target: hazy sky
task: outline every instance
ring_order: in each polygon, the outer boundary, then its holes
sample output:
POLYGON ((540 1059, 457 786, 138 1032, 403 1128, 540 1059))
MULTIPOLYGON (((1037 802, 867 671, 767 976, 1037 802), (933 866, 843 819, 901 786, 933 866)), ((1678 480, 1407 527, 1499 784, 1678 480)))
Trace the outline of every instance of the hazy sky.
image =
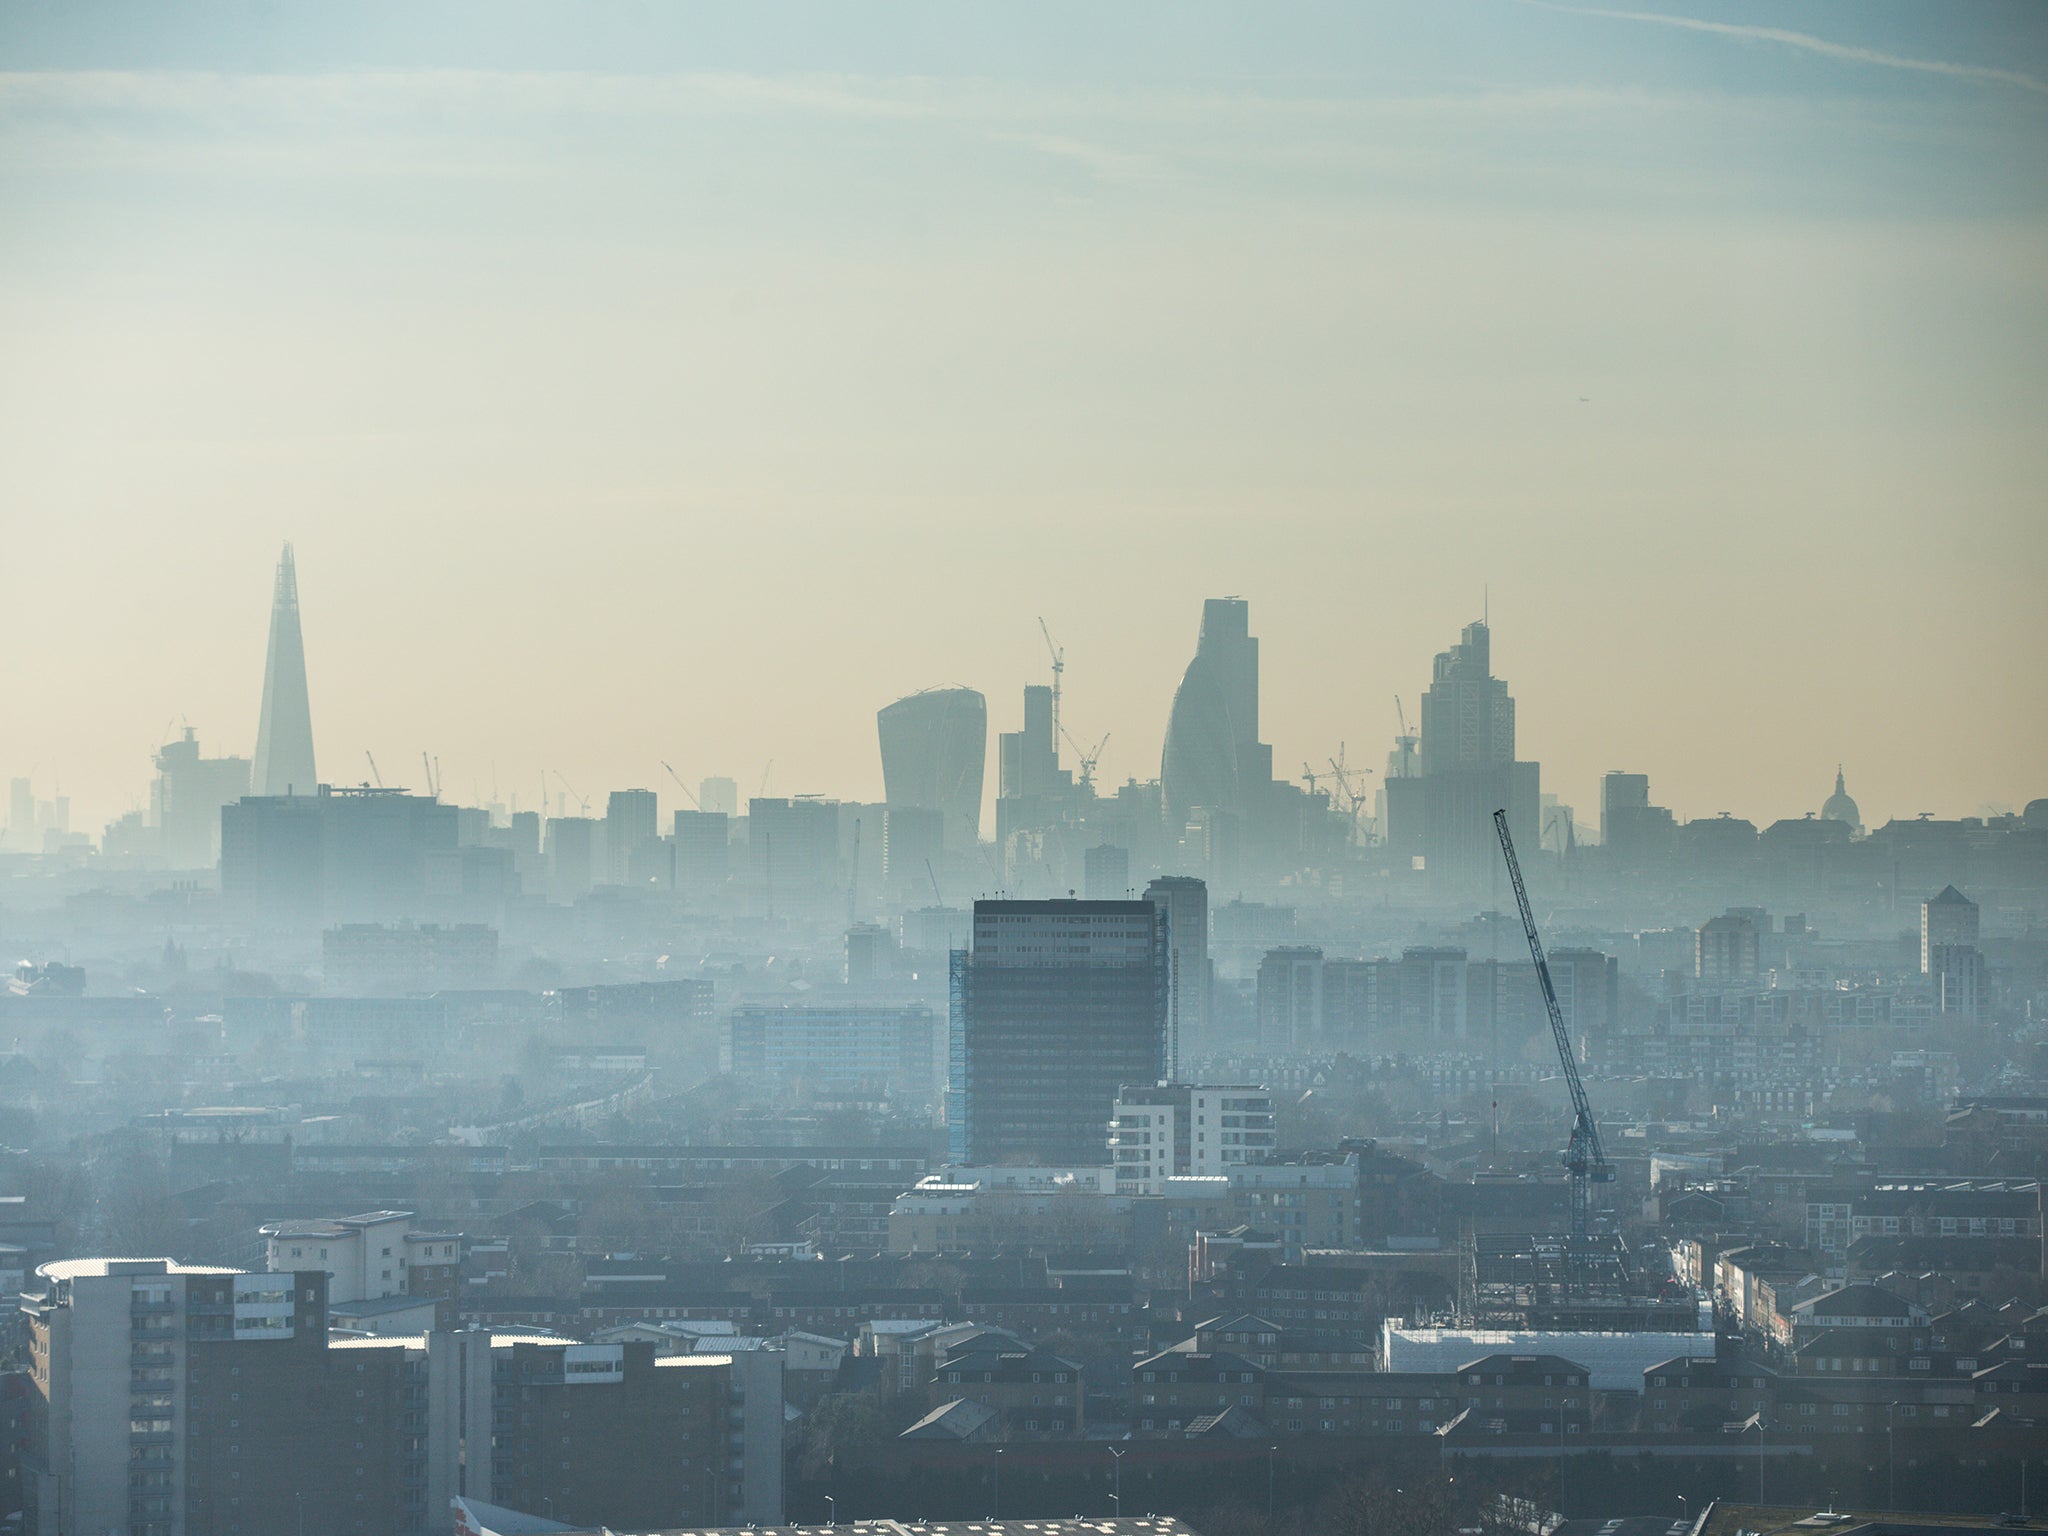
POLYGON ((535 795, 545 765, 590 793, 718 772, 780 791, 880 797, 873 711, 904 691, 959 681, 989 694, 993 729, 1015 728, 1018 688, 1047 674, 1038 614, 1068 648, 1066 715, 1113 779, 1149 777, 1205 595, 1244 594, 1263 644, 1266 734, 1288 772, 1338 750, 1377 766, 1439 651, 1491 594, 1496 658, 1548 787, 1586 808, 1603 769, 1637 768, 1681 815, 1783 816, 1818 807, 1840 758, 1868 820, 2048 795, 2048 5, 1828 3, 1697 6, 1044 4, 55 4, 0 0, 0 766, 67 791, 89 829, 145 796, 150 749, 181 719, 217 749, 253 748, 271 572, 282 539, 296 541, 322 777, 415 782, 422 747, 440 755, 447 792, 535 795))

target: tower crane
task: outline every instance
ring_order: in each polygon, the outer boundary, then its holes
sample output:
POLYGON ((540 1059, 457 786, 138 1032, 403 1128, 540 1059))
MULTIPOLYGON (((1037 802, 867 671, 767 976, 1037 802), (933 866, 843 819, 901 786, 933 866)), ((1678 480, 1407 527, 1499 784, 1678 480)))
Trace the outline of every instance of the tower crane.
POLYGON ((1061 732, 1075 751, 1080 764, 1079 784, 1084 789, 1092 790, 1097 765, 1111 733, 1106 733, 1096 744, 1092 751, 1084 749, 1078 741, 1061 727, 1061 732))
POLYGON ((372 754, 366 749, 365 754, 372 776, 378 788, 382 790, 385 786, 372 754))
POLYGON ((1595 1119, 1575 1059, 1515 851, 1505 809, 1497 809, 1493 818, 1571 1099, 1574 1118, 1566 1150, 1561 1157, 1570 1180, 1570 1227, 1566 1257, 1567 1289, 1574 1296, 1583 1292, 1590 1222, 1591 1184, 1613 1182, 1615 1172, 1606 1158, 1595 1119))
POLYGON ((1406 723, 1404 707, 1398 693, 1395 698, 1400 730, 1397 740, 1397 752, 1393 765, 1394 777, 1405 778, 1414 776, 1418 768, 1417 757, 1419 737, 1412 733, 1406 723))
POLYGON ((1055 644, 1045 620, 1040 616, 1039 623, 1050 654, 1053 678, 1052 689, 1052 727, 1054 752, 1056 757, 1061 731, 1060 722, 1060 708, 1062 689, 1062 676, 1064 665, 1064 648, 1055 644))
POLYGON ((578 802, 581 816, 588 817, 591 803, 566 778, 559 769, 555 769, 555 775, 569 795, 578 802))
POLYGON ((689 800, 691 804, 701 810, 702 808, 697 796, 680 777, 677 771, 665 760, 661 760, 661 765, 668 773, 689 800))

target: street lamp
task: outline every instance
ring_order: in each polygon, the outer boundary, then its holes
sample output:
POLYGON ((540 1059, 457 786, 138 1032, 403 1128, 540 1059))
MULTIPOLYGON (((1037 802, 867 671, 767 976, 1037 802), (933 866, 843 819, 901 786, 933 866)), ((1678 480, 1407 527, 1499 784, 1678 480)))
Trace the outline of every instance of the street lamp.
POLYGON ((1000 1521, 1000 1478, 1003 1450, 999 1446, 995 1451, 994 1484, 993 1496, 994 1510, 992 1519, 1000 1521))
POLYGON ((1268 1454, 1268 1528, 1272 1525, 1275 1507, 1275 1457, 1278 1449, 1277 1445, 1269 1445, 1268 1454))
POLYGON ((836 1500, 834 1496, 828 1493, 823 1496, 828 1506, 828 1525, 836 1525, 836 1500))
POLYGON ((1681 1505, 1681 1520, 1689 1525, 1689 1508, 1688 1501, 1685 1495, 1679 1493, 1676 1498, 1681 1505))
POLYGON ((1114 1488, 1111 1495, 1116 1517, 1121 1519, 1121 1505, 1120 1482, 1121 1462, 1125 1452, 1112 1445, 1107 1448, 1113 1458, 1114 1470, 1114 1488))

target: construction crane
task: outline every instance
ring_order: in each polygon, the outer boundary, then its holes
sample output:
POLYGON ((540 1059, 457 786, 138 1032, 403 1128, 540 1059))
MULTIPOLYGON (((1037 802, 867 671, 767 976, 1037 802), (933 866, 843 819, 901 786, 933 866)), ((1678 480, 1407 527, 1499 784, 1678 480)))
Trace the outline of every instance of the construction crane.
POLYGON ((1052 724, 1055 759, 1061 731, 1060 722, 1060 710, 1064 661, 1064 649, 1055 644, 1045 620, 1040 616, 1039 623, 1050 655, 1053 678, 1052 689, 1052 724))
POLYGON ((422 754, 423 773, 427 783, 429 795, 438 799, 440 792, 440 784, 435 762, 429 758, 428 753, 423 749, 422 754))
POLYGON ((1107 732, 1096 744, 1092 751, 1086 750, 1062 727, 1061 732, 1075 751, 1080 764, 1079 784, 1084 790, 1093 790, 1096 766, 1111 735, 1107 732))
POLYGON ((1397 693, 1395 700, 1400 728, 1400 733, 1397 738, 1397 751, 1392 776, 1400 778, 1414 777, 1419 768, 1418 757, 1419 737, 1409 731, 1405 717, 1405 709, 1397 693))
POLYGON ((1363 809, 1367 801, 1367 780, 1372 770, 1351 768, 1347 765, 1348 745, 1340 741, 1339 755, 1329 761, 1330 772, 1325 778, 1334 782, 1349 819, 1349 835, 1354 841, 1360 833, 1363 809))
POLYGON ((681 778, 677 771, 665 760, 661 760, 661 765, 664 769, 677 784, 692 805, 701 810, 701 804, 696 795, 681 778))
POLYGON ((1567 1291, 1575 1296, 1583 1293, 1590 1224, 1591 1184, 1613 1182, 1614 1171, 1605 1156, 1596 1122, 1577 1066, 1571 1042, 1557 998, 1508 825, 1506 810, 1498 809, 1493 818, 1571 1099, 1574 1118, 1567 1146, 1562 1158, 1570 1180, 1570 1226, 1566 1256, 1567 1291))
POLYGON ((558 768, 555 775, 569 795, 578 802, 581 816, 588 817, 591 803, 569 782, 558 768))
POLYGON ((366 749, 365 754, 372 776, 378 788, 382 790, 385 786, 372 754, 366 749))

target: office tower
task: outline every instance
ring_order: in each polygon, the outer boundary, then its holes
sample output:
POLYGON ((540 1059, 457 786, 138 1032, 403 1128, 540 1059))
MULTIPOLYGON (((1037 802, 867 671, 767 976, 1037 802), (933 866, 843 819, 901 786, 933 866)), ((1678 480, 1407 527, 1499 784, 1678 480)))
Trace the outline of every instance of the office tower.
POLYGON ((1041 881, 1056 887, 1066 883, 1067 829, 1092 800, 1075 785, 1072 773, 1059 766, 1059 746, 1054 727, 1054 696, 1051 687, 1034 684, 1023 689, 1023 722, 1021 730, 999 734, 995 832, 1005 878, 1016 883, 1041 881))
POLYGON ((1496 809, 1507 809, 1511 830, 1520 848, 1539 848, 1540 766, 1515 760, 1515 706, 1505 683, 1490 671, 1490 630, 1484 621, 1467 625, 1458 643, 1434 658, 1431 685, 1422 697, 1418 775, 1387 784, 1388 840, 1394 851, 1423 859, 1423 867, 1449 888, 1487 888, 1498 872, 1501 856, 1492 817, 1496 809))
POLYGON ((1855 800, 1847 794, 1842 768, 1838 765, 1834 791, 1824 803, 1820 815, 1823 820, 1838 822, 1850 827, 1854 834, 1860 835, 1863 829, 1859 809, 1855 800))
POLYGON ((698 809, 710 814, 719 814, 731 818, 739 816, 739 801, 736 782, 729 777, 714 776, 701 779, 698 794, 698 809))
POLYGON ((1932 975, 1935 949, 1943 947, 1958 946, 1976 947, 1979 941, 1980 915, 1978 904, 1966 897, 1951 884, 1921 904, 1921 972, 1932 975))
POLYGON ((1167 915, 1151 901, 984 901, 975 902, 971 949, 952 954, 948 1112, 954 1163, 1101 1166, 1104 1134, 1119 1088, 1167 1078, 1170 981, 1167 915))
POLYGON ((986 758, 987 708, 982 693, 958 687, 923 691, 892 703, 877 714, 887 805, 891 808, 918 808, 942 813, 944 843, 956 849, 971 849, 978 841, 986 758))
POLYGON ((1225 1177, 1233 1166, 1264 1160, 1277 1149, 1272 1094, 1256 1085, 1195 1085, 1189 1084, 1128 1085, 1119 1093, 1113 1109, 1108 1145, 1118 1195, 1147 1196, 1167 1194, 1166 1179, 1174 1177, 1225 1177))
POLYGON ((1213 972, 1210 956, 1207 887, 1203 880, 1189 876, 1160 876, 1149 882, 1143 897, 1166 914, 1168 925, 1169 967, 1172 990, 1169 1047, 1169 1076, 1184 1058, 1215 1047, 1211 1032, 1213 972))
POLYGON ((1649 783, 1647 775, 1611 771, 1602 778, 1601 844, 1616 858, 1627 861, 1663 850, 1676 829, 1670 809, 1650 804, 1649 783))
POLYGON ((258 734, 250 781, 257 796, 312 795, 317 791, 310 710, 293 549, 286 543, 277 569, 258 734))
POLYGON ((1089 900, 1126 899, 1130 886, 1130 856, 1127 850, 1110 844, 1103 844, 1088 849, 1084 856, 1083 894, 1089 900))
POLYGON ((164 745, 155 756, 157 776, 152 786, 151 820, 157 829, 160 856, 173 869, 211 868, 219 861, 221 808, 250 793, 250 760, 236 757, 209 759, 202 756, 193 728, 186 727, 180 740, 164 745))
POLYGON ((770 915, 814 910, 837 895, 839 864, 839 803, 814 796, 793 798, 756 798, 749 801, 748 828, 749 858, 755 883, 763 890, 770 915))
POLYGON ((609 883, 617 885, 641 883, 637 878, 646 859, 646 851, 658 843, 658 813, 656 792, 644 789, 613 790, 609 795, 605 823, 606 870, 609 883))
POLYGON ((677 810, 673 817, 674 860, 676 888, 691 897, 706 898, 722 890, 729 874, 730 842, 730 818, 726 812, 706 810, 691 811, 677 810))
POLYGON ((1258 641, 1248 633, 1248 602, 1234 597, 1205 601, 1196 652, 1175 692, 1162 755, 1161 787, 1169 838, 1187 823, 1197 806, 1251 820, 1260 810, 1262 796, 1272 780, 1270 747, 1259 742, 1258 641))
POLYGON ((36 806, 31 780, 27 778, 16 778, 10 781, 10 812, 7 830, 7 846, 20 850, 32 849, 39 844, 36 822, 36 806))
POLYGON ((1270 1055, 1304 1054, 1321 1048, 1323 1032, 1323 953, 1318 947, 1288 946, 1269 951, 1262 959, 1257 975, 1256 990, 1261 1048, 1270 1055))
POLYGON ((250 1274, 152 1259, 85 1258, 42 1265, 23 1304, 32 1343, 34 1402, 23 1477, 43 1534, 118 1531, 148 1536, 285 1532, 302 1528, 311 1536, 380 1536, 405 1527, 398 1459, 402 1361, 350 1358, 327 1348, 327 1276, 323 1273, 250 1274))
POLYGON ((1731 911, 1701 924, 1695 933, 1695 978, 1704 983, 1726 985, 1755 981, 1760 974, 1761 930, 1752 913, 1731 911))
POLYGON ((592 889, 595 882, 600 825, 593 817, 556 817, 546 823, 547 853, 547 890, 550 901, 572 902, 592 889))
POLYGON ((1979 906, 1950 885, 1921 905, 1921 968, 1933 984, 1936 1005, 1942 1013, 1975 1020, 1988 1003, 1988 970, 1979 946, 1980 918, 1979 906))
POLYGON ((936 865, 946 843, 943 812, 933 807, 901 806, 892 803, 884 808, 882 876, 892 891, 902 894, 931 889, 936 865))
POLYGON ((1058 746, 1053 727, 1053 689, 1043 685, 1027 685, 1023 691, 1023 724, 1020 730, 999 735, 999 798, 1021 800, 1050 795, 1059 787, 1058 746))

